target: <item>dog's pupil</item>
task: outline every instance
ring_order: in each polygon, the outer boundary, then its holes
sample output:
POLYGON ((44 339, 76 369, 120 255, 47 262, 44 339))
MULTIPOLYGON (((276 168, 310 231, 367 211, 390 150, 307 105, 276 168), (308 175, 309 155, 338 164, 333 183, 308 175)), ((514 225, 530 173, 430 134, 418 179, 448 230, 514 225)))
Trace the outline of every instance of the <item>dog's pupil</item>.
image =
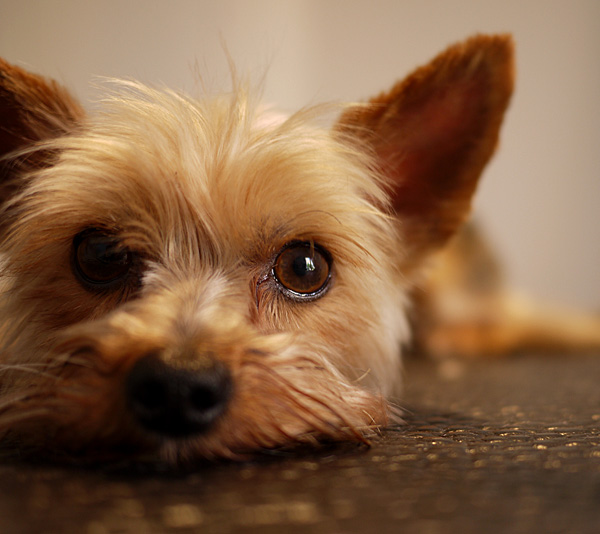
POLYGON ((127 252, 116 248, 114 241, 109 241, 104 238, 90 238, 82 249, 81 258, 81 265, 85 266, 86 272, 92 279, 100 281, 111 280, 119 276, 127 264, 127 252))
POLYGON ((306 256, 306 254, 299 254, 293 262, 293 270, 297 276, 302 277, 315 273, 317 269, 313 258, 306 256))

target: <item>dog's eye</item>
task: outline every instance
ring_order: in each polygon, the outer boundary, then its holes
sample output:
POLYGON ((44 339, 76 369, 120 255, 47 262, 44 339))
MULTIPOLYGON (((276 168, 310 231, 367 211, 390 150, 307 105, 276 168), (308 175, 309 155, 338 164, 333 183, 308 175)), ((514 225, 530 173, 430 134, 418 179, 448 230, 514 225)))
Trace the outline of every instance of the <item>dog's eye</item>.
POLYGON ((330 280, 331 262, 329 254, 323 249, 311 242, 291 242, 277 256, 273 269, 273 274, 283 290, 289 297, 302 299, 319 297, 327 288, 330 280))
POLYGON ((132 265, 132 255, 126 248, 122 247, 116 237, 101 230, 92 229, 84 231, 77 235, 74 240, 74 264, 75 272, 84 283, 98 287, 107 287, 122 280, 128 273, 132 265))

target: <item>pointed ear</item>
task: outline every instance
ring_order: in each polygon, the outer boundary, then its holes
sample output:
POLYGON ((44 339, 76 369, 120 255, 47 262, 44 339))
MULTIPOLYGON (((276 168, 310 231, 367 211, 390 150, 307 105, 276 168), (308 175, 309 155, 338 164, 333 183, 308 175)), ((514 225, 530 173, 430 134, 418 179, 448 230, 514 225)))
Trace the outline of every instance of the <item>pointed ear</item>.
POLYGON ((352 108, 343 115, 337 125, 338 131, 369 147, 375 157, 377 166, 389 183, 392 205, 398 217, 401 231, 409 249, 409 262, 413 263, 444 244, 468 216, 471 201, 479 176, 492 154, 497 143, 499 130, 513 88, 513 48, 510 36, 476 36, 463 43, 454 45, 396 85, 388 92, 373 98, 368 105, 352 108))
POLYGON ((83 110, 74 98, 61 86, 56 82, 28 72, 5 61, 0 58, 0 203, 4 200, 9 181, 15 167, 13 163, 1 158, 14 151, 31 145, 40 141, 63 135, 72 129, 84 116, 83 110))

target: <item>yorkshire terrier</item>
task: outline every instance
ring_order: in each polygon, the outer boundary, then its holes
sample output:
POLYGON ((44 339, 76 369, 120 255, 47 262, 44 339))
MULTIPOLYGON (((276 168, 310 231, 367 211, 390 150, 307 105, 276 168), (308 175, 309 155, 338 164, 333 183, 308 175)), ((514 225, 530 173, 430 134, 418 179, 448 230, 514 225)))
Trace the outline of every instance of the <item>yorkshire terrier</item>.
POLYGON ((363 440, 390 420, 389 398, 399 393, 402 347, 410 341, 411 322, 416 323, 416 342, 434 352, 493 352, 517 349, 519 342, 500 344, 489 330, 498 323, 493 317, 449 326, 435 297, 428 294, 424 266, 464 224, 480 174, 494 151, 513 85, 513 47, 509 36, 477 36, 453 46, 388 90, 364 104, 312 107, 286 117, 264 110, 246 84, 235 80, 231 94, 197 99, 131 82, 119 82, 98 113, 88 116, 74 98, 57 83, 0 60, 0 264, 0 435, 7 446, 49 455, 89 459, 150 457, 176 464, 214 458, 237 458, 260 451, 333 440, 363 440))

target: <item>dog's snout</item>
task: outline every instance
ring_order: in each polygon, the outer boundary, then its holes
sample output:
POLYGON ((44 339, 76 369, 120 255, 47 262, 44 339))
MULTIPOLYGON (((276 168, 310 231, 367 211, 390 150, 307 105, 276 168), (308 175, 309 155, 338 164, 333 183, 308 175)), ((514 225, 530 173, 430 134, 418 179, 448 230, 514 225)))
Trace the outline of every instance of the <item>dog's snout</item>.
POLYGON ((177 367, 169 365, 155 355, 148 355, 138 360, 132 368, 127 378, 126 393, 129 406, 135 418, 146 430, 168 437, 187 437, 205 432, 226 409, 232 390, 232 380, 228 370, 224 364, 214 361, 199 368, 177 367))

